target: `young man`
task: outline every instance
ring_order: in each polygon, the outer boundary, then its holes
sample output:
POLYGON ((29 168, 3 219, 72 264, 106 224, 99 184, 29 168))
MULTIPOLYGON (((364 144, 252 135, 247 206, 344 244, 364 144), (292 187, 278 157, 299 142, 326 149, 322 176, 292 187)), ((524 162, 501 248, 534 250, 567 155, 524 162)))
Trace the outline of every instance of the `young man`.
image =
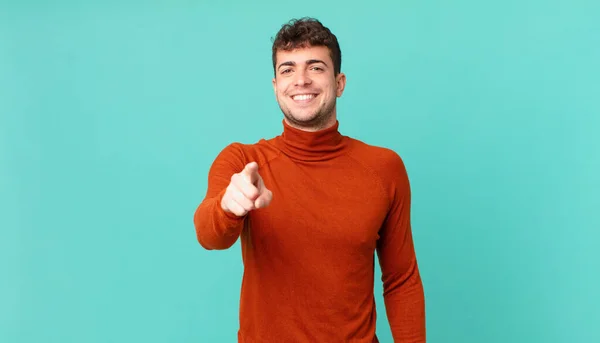
POLYGON ((245 270, 241 290, 239 342, 377 342, 374 291, 374 259, 377 254, 383 277, 385 308, 395 342, 425 342, 425 315, 424 294, 414 249, 410 223, 411 197, 408 177, 402 159, 392 150, 370 145, 343 135, 338 130, 336 99, 342 95, 347 80, 341 70, 341 53, 336 37, 317 20, 306 18, 292 21, 281 28, 273 42, 274 92, 284 116, 282 135, 252 144, 232 143, 221 151, 209 170, 207 194, 193 216, 199 244, 206 249, 228 249, 240 238, 245 270))

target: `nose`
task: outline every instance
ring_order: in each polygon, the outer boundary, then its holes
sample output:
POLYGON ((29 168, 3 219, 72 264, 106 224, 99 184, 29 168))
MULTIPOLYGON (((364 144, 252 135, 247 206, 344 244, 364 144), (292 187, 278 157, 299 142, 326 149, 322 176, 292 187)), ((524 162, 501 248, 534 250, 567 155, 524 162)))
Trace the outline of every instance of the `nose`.
POLYGON ((298 70, 296 74, 295 83, 296 86, 303 86, 311 83, 312 82, 307 72, 303 70, 298 70))

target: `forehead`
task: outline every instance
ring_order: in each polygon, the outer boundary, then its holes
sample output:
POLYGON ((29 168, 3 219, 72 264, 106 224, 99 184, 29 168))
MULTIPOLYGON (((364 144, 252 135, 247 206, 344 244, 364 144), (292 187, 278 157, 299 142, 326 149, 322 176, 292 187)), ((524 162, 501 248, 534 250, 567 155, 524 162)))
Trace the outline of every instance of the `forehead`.
POLYGON ((324 46, 311 46, 307 47, 304 47, 289 51, 278 50, 276 56, 276 60, 278 65, 281 63, 289 61, 294 62, 297 64, 300 64, 310 60, 321 60, 330 66, 332 63, 331 56, 330 56, 328 48, 324 46))

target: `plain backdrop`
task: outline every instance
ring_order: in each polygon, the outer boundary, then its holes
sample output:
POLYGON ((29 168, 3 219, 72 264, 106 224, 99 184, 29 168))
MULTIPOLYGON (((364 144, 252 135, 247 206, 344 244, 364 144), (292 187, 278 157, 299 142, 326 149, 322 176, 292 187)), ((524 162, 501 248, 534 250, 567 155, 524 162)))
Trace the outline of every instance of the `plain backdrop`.
MULTIPOLYGON (((600 222, 598 213, 600 181, 600 3, 596 1, 553 0, 352 2, 348 1, 271 2, 145 1, 4 1, 0 12, 0 342, 56 342, 236 342, 242 265, 239 244, 226 251, 204 251, 197 242, 191 217, 206 192, 207 171, 219 151, 232 141, 251 143, 280 134, 282 116, 272 91, 271 39, 286 20, 304 16, 316 16, 338 36, 342 50, 342 69, 347 75, 347 88, 339 103, 340 132, 371 144, 392 148, 404 158, 412 185, 414 238, 426 294, 428 342, 495 343, 505 342, 542 343, 600 342, 600 222)), ((375 291, 379 315, 376 328, 381 342, 392 342, 384 310, 378 265, 375 291)))

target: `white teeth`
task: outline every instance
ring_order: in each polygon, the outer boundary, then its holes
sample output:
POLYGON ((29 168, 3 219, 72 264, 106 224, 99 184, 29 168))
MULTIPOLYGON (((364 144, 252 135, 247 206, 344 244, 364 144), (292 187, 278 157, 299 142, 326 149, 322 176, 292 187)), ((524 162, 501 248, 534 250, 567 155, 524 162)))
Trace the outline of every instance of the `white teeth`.
POLYGON ((301 95, 297 95, 293 96, 293 99, 296 100, 308 100, 313 98, 316 96, 313 94, 303 94, 301 95))

